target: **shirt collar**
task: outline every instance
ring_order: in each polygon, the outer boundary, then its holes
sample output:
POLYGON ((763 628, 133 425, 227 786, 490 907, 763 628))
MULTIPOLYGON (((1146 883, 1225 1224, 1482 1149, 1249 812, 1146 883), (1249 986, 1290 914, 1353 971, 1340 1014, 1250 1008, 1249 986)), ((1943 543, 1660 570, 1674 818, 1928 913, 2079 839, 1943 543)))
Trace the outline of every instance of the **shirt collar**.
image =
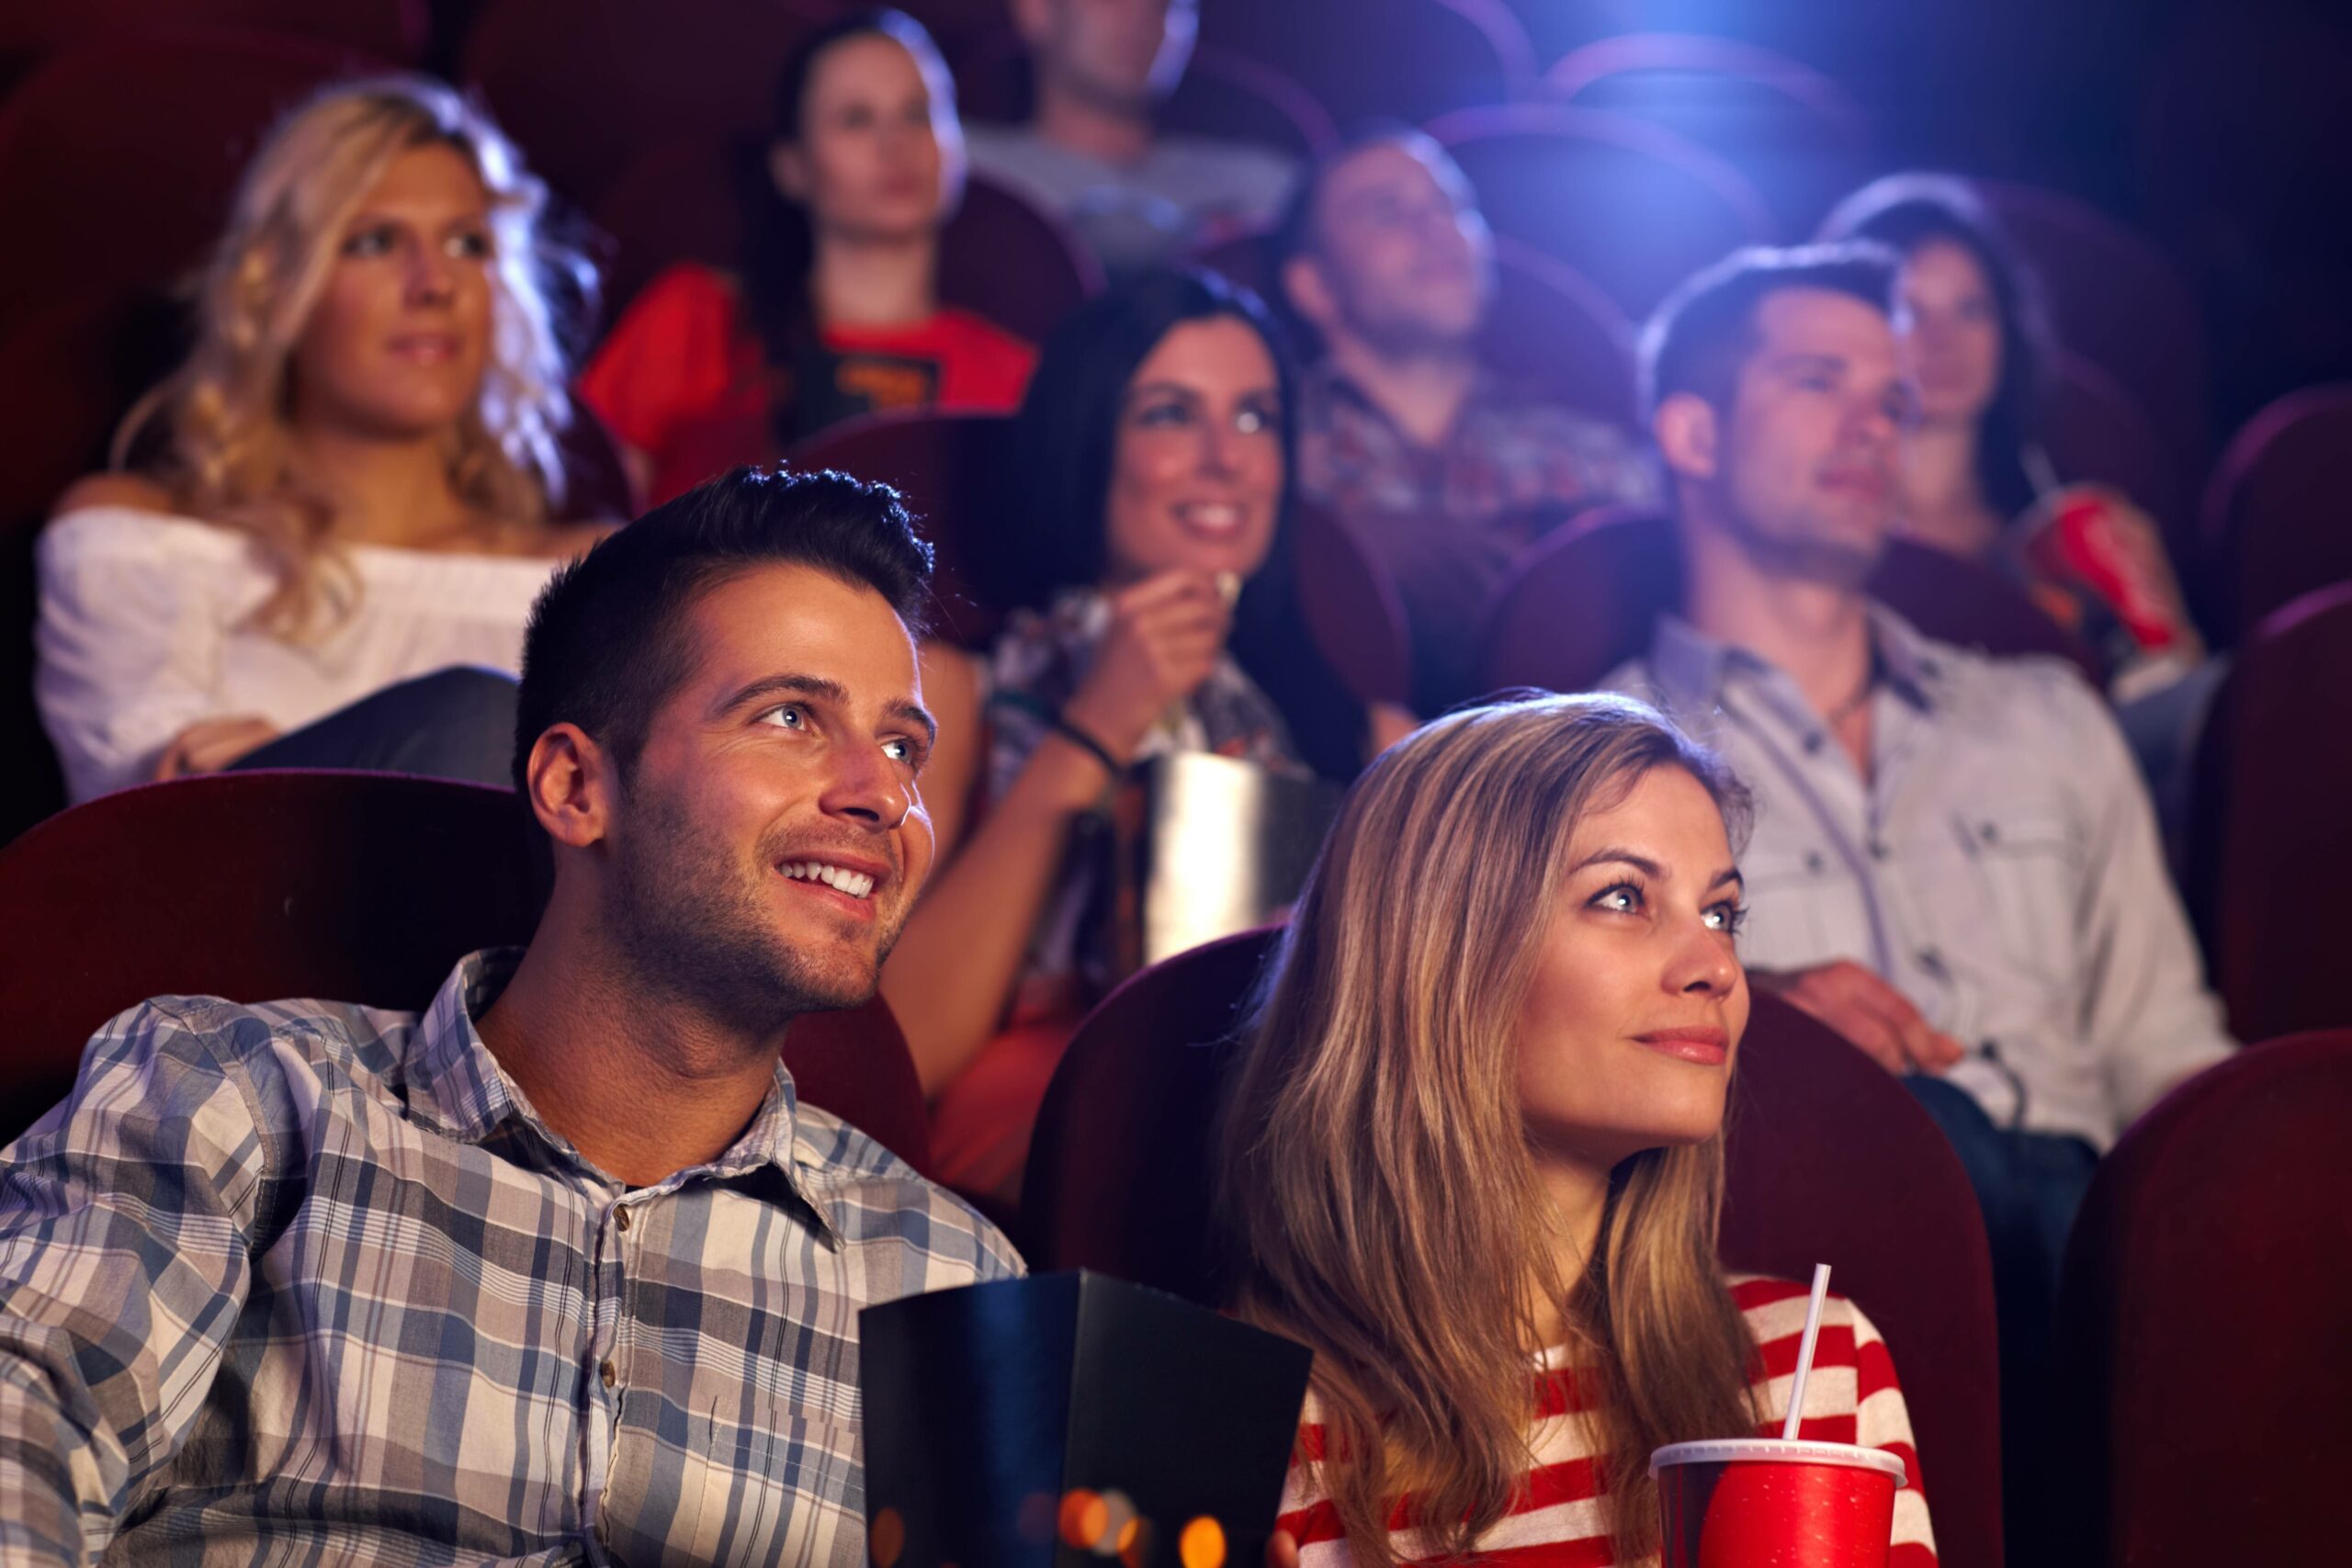
MULTIPOLYGON (((1662 696, 1679 711, 1708 711, 1718 704, 1725 680, 1732 670, 1784 674, 1775 666, 1745 649, 1715 639, 1698 630, 1678 613, 1669 612, 1660 616, 1650 649, 1651 674, 1662 696)), ((1935 645, 1893 610, 1872 600, 1868 606, 1883 683, 1916 708, 1931 713, 1939 699, 1948 662, 1935 645)))
MULTIPOLYGON (((454 1139, 479 1144, 512 1120, 572 1162, 594 1169, 569 1140, 548 1125, 482 1041, 476 1023, 512 979, 523 949, 480 950, 460 960, 440 988, 420 1022, 411 1106, 454 1139)), ((799 1136, 796 1085, 779 1059, 768 1095, 752 1122, 725 1153, 692 1172, 729 1179, 773 1166, 827 1225, 834 1228, 827 1207, 814 1203, 801 1179, 803 1166, 822 1162, 799 1136)), ((689 1172, 679 1172, 656 1189, 669 1189, 689 1172)))
MULTIPOLYGON (((1342 402, 1394 428, 1394 422, 1371 395, 1346 377, 1334 361, 1325 358, 1308 369, 1303 376, 1303 390, 1307 400, 1342 402)), ((1472 412, 1501 400, 1501 385, 1492 371, 1480 366, 1457 414, 1453 426, 1458 430, 1472 412)))

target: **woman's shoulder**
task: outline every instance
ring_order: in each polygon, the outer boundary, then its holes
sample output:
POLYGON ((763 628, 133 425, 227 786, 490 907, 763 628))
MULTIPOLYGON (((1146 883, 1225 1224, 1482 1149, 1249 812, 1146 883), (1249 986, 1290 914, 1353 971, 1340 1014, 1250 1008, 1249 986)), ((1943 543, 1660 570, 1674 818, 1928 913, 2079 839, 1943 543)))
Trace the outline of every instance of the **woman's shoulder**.
POLYGON ((628 314, 732 314, 740 309, 743 296, 741 282, 732 273, 701 263, 688 261, 671 264, 648 282, 628 307, 628 314))
POLYGON ((109 471, 88 475, 74 482, 61 494, 50 512, 52 520, 62 520, 76 513, 94 510, 126 511, 172 516, 179 515, 178 502, 167 486, 148 476, 109 471))
MULTIPOLYGON (((1808 1284, 1768 1275, 1733 1272, 1724 1280, 1735 1306, 1740 1311, 1760 1348, 1785 1339, 1792 1346, 1802 1334, 1811 1292, 1808 1284)), ((1880 1337, 1865 1314, 1851 1299, 1832 1290, 1825 1298, 1822 1321, 1825 1328, 1850 1329, 1856 1342, 1876 1342, 1880 1337)))
POLYGON ((247 558, 246 540, 232 531, 179 510, 168 491, 153 481, 129 476, 101 475, 75 482, 62 497, 40 536, 40 552, 51 568, 84 560, 184 566, 192 560, 241 561, 247 558))

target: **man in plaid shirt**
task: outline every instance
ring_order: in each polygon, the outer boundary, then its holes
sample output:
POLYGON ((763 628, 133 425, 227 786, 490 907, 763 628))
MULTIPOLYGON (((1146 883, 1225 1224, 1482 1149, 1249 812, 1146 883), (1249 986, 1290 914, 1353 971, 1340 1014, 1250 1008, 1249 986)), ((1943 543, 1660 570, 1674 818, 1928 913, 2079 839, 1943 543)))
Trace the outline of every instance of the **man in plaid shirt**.
POLYGON ((865 999, 930 865, 933 843, 918 782, 932 739, 913 645, 931 561, 892 491, 836 476, 735 473, 649 513, 554 577, 526 637, 516 778, 554 856, 553 895, 528 949, 467 956, 422 1017, 333 1002, 159 998, 110 1022, 93 1042, 74 1093, 7 1151, 0 1167, 0 1561, 17 1562, 535 1562, 853 1564, 865 1558, 856 1314, 865 1303, 1020 1272, 1004 1236, 856 1130, 797 1100, 777 1051, 793 1017, 865 999))

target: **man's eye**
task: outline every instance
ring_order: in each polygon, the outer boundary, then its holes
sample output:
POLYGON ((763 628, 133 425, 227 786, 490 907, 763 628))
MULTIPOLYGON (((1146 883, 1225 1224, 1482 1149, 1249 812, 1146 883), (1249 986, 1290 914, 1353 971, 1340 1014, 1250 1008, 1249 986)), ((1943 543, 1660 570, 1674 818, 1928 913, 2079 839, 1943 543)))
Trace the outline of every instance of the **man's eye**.
POLYGON ((763 714, 763 721, 774 724, 778 727, 796 730, 805 728, 807 725, 807 713, 797 705, 786 705, 763 714))
POLYGON ((892 760, 911 763, 917 760, 918 752, 913 741, 904 738, 895 738, 884 743, 886 752, 892 760))

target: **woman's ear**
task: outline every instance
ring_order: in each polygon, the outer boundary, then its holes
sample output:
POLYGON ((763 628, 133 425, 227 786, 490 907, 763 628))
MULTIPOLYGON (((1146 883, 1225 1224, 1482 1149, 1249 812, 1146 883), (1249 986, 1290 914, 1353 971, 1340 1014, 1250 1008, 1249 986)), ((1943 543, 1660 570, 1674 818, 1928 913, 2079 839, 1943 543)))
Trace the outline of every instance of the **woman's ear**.
POLYGON ((1695 393, 1679 392, 1664 399, 1653 416, 1652 432, 1668 468, 1678 477, 1697 480, 1712 480, 1717 474, 1721 422, 1713 405, 1695 393))
POLYGON ((768 169, 773 182, 781 194, 795 204, 806 205, 809 185, 808 158, 797 143, 779 141, 771 144, 768 153, 768 169))

